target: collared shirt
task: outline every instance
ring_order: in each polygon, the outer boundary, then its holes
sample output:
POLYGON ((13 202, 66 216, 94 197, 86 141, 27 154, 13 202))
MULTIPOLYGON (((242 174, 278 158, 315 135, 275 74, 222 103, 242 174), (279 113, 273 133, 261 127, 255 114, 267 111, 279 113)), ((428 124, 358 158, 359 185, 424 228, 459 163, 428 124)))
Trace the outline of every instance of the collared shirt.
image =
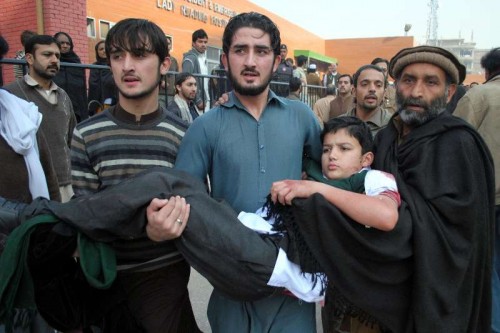
POLYGON ((319 161, 321 155, 320 128, 311 110, 303 103, 278 97, 270 90, 266 107, 258 121, 249 113, 233 93, 230 93, 228 102, 215 108, 196 119, 188 130, 182 141, 175 168, 186 171, 202 181, 208 173, 210 180, 212 197, 226 200, 237 212, 241 211, 254 212, 264 204, 273 182, 285 179, 301 179, 302 161, 303 151, 307 152, 314 159, 319 161))
POLYGON ((24 77, 25 82, 30 86, 32 87, 44 97, 49 103, 53 104, 57 104, 57 98, 58 96, 57 91, 58 87, 52 80, 50 85, 49 90, 47 90, 43 89, 36 80, 32 78, 28 73, 24 77))
MULTIPOLYGON (((372 111, 369 119, 365 121, 369 128, 373 136, 373 137, 382 129, 386 127, 389 121, 392 116, 392 114, 386 110, 380 107, 379 107, 374 111, 372 111)), ((341 116, 352 116, 356 117, 356 109, 355 107, 351 110, 341 116)))

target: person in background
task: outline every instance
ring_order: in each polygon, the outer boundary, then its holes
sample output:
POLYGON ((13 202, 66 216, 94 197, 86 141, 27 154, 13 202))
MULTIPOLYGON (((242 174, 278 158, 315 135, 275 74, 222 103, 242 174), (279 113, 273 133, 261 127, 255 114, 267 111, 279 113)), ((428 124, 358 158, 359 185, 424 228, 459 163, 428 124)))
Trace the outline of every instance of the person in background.
POLYGON ((371 64, 380 67, 386 76, 387 82, 388 80, 384 96, 384 98, 381 106, 392 114, 397 110, 395 92, 395 87, 389 83, 389 76, 388 72, 389 62, 387 59, 381 58, 376 58, 372 60, 371 64))
MULTIPOLYGON (((4 90, 0 89, 0 159, 2 163, 2 171, 0 175, 0 207, 7 204, 3 198, 23 203, 29 203, 38 196, 57 201, 61 200, 58 188, 58 183, 47 143, 42 133, 39 129, 42 119, 37 107, 33 103, 29 103, 4 90)), ((31 332, 44 333, 54 332, 43 319, 36 310, 22 309, 16 309, 9 319, 11 329, 17 333, 27 333, 31 332)), ((6 224, 3 220, 0 224, 0 256, 3 251, 9 234, 17 227, 17 223, 6 224)), ((0 34, 0 61, 8 50, 8 44, 0 34)), ((0 332, 5 332, 6 327, 0 324, 0 332)))
MULTIPOLYGON (((192 49, 183 55, 182 68, 182 72, 187 72, 193 74, 208 75, 207 55, 208 35, 202 28, 197 30, 192 33, 192 49)), ((196 99, 196 104, 199 110, 203 112, 207 111, 209 107, 209 99, 208 78, 197 77, 198 87, 198 91, 196 99)))
POLYGON ((76 121, 71 100, 66 92, 55 84, 53 80, 59 70, 60 47, 54 37, 46 35, 36 35, 29 39, 25 45, 27 65, 29 69, 28 74, 5 86, 4 88, 18 97, 33 103, 38 106, 38 111, 44 116, 40 127, 47 141, 56 173, 62 202, 69 201, 73 194, 71 183, 70 145, 76 121))
MULTIPOLYGON (((116 88, 112 74, 109 68, 105 69, 91 69, 88 84, 89 88, 88 91, 89 111, 89 115, 92 116, 110 106, 116 104, 117 95, 116 88)), ((105 41, 99 41, 95 46, 95 52, 96 60, 93 64, 95 65, 108 66, 108 62, 105 49, 105 41)))
MULTIPOLYGON (((88 117, 88 107, 86 89, 85 71, 84 68, 69 67, 65 66, 60 66, 60 70, 52 80, 67 93, 72 102, 75 115, 78 123, 88 117)), ((60 45, 61 54, 60 61, 61 63, 81 64, 81 61, 79 57, 74 51, 74 46, 73 41, 69 34, 62 32, 57 32, 54 37, 60 45)))
POLYGON ((481 58, 481 65, 485 70, 485 76, 486 82, 471 89, 460 99, 453 115, 460 117, 472 125, 479 133, 486 143, 493 157, 495 172, 495 224, 494 245, 492 279, 492 331, 495 333, 500 333, 500 130, 500 48, 493 48, 481 58))
POLYGON ((186 123, 191 124, 199 115, 199 113, 194 102, 196 97, 197 89, 197 82, 193 75, 189 73, 183 72, 177 75, 175 83, 176 94, 173 99, 167 107, 167 111, 174 114, 185 121, 186 123))
MULTIPOLYGON (((21 33, 20 38, 21 44, 23 48, 22 50, 18 50, 15 55, 15 59, 18 60, 24 60, 25 58, 25 52, 24 48, 26 43, 29 38, 33 37, 36 33, 30 30, 25 30, 21 33)), ((23 77, 26 73, 24 65, 13 65, 14 73, 15 78, 19 78, 23 77)))
POLYGON ((290 80, 289 85, 290 94, 287 97, 287 99, 299 101, 301 101, 302 83, 300 79, 296 77, 292 77, 290 80))
POLYGON ((352 92, 353 88, 353 78, 348 74, 344 74, 339 77, 337 84, 337 88, 338 96, 331 102, 330 106, 329 119, 339 116, 347 112, 352 109, 355 105, 354 100, 354 96, 352 92))
POLYGON ((313 107, 313 110, 320 124, 322 129, 324 124, 330 119, 329 116, 331 102, 336 98, 336 90, 335 86, 331 86, 326 87, 325 92, 326 92, 326 96, 317 100, 313 107))
POLYGON ((386 127, 391 117, 391 113, 381 107, 384 96, 385 89, 387 85, 386 76, 380 67, 373 65, 364 65, 359 68, 353 77, 354 85, 355 106, 343 115, 358 117, 367 123, 374 137, 382 128, 386 127))
POLYGON ((327 71, 323 76, 322 80, 322 84, 324 87, 333 86, 337 86, 338 84, 338 80, 341 74, 337 72, 338 63, 334 62, 336 63, 331 63, 328 67, 327 71))

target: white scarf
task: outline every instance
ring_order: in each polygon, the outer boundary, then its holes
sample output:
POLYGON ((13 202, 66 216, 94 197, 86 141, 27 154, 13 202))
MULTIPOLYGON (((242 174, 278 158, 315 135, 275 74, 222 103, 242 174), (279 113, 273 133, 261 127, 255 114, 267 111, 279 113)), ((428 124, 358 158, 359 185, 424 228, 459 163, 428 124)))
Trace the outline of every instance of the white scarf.
POLYGON ((177 94, 174 97, 174 102, 177 103, 181 113, 181 118, 189 124, 190 124, 194 121, 190 112, 188 103, 181 97, 177 94))
POLYGON ((15 96, 4 90, 0 89, 0 134, 14 151, 24 157, 29 177, 29 188, 33 199, 39 197, 44 197, 49 199, 49 194, 45 174, 40 161, 36 136, 37 132, 42 120, 42 116, 37 107, 34 103, 26 101, 15 96))

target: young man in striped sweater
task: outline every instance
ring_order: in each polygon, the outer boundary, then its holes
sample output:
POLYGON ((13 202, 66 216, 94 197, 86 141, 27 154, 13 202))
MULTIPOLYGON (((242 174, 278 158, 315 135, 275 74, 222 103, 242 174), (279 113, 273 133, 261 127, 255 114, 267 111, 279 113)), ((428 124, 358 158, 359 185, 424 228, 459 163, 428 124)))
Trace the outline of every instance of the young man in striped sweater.
MULTIPOLYGON (((168 43, 162 30, 154 23, 140 19, 125 19, 116 24, 109 32, 106 41, 106 51, 119 95, 117 105, 81 123, 76 127, 72 143, 72 175, 75 194, 82 195, 93 193, 118 183, 145 169, 157 166, 173 167, 179 145, 188 125, 182 120, 166 112, 158 103, 160 76, 165 75, 169 67, 168 43)), ((117 257, 118 281, 125 289, 130 309, 146 332, 198 332, 187 290, 190 268, 171 241, 155 243, 145 237, 140 239, 115 241, 113 245, 117 257)))

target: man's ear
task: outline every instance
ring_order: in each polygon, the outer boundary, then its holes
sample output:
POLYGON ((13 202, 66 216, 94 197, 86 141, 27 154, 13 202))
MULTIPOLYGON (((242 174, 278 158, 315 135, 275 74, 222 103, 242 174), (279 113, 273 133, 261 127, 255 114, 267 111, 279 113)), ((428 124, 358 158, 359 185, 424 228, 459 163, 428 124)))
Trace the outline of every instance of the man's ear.
POLYGON ((27 53, 25 54, 25 58, 26 62, 30 65, 33 65, 34 61, 34 58, 32 54, 31 53, 27 53))
POLYGON ((457 88, 457 85, 455 84, 450 84, 446 93, 447 93, 447 102, 448 104, 455 93, 457 88))
POLYGON ((374 155, 373 152, 368 152, 364 154, 363 154, 361 158, 361 163, 364 168, 368 167, 372 164, 374 159, 374 155))
POLYGON ((278 54, 275 58, 273 68, 273 74, 277 69, 278 67, 281 62, 281 56, 279 55, 278 54))
POLYGON ((170 67, 171 63, 171 61, 170 57, 166 57, 160 65, 160 72, 162 75, 166 75, 167 72, 170 67))
POLYGON ((226 53, 223 53, 221 57, 221 60, 224 67, 227 72, 228 70, 228 57, 226 53))

